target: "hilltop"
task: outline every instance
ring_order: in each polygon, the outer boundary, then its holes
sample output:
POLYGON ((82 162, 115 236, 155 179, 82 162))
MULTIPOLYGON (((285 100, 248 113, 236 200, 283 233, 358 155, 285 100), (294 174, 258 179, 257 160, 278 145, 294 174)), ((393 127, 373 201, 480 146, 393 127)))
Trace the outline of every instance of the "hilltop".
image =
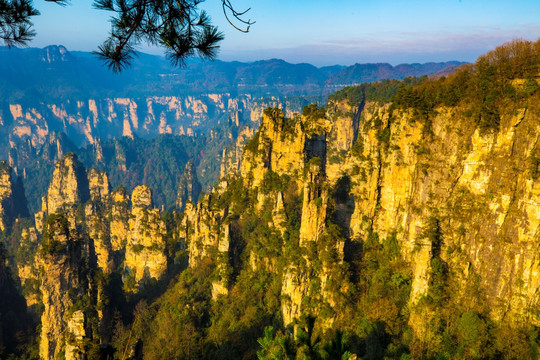
POLYGON ((430 75, 451 66, 463 63, 453 61, 438 63, 389 65, 385 63, 375 64, 357 64, 348 67, 339 65, 318 68, 310 64, 291 64, 279 59, 262 60, 249 63, 234 62, 190 60, 185 68, 172 67, 163 57, 139 53, 131 68, 118 75, 108 71, 95 55, 87 52, 69 51, 64 47, 53 45, 42 49, 34 48, 23 49, 0 47, 0 94, 4 102, 17 103, 23 101, 44 101, 101 99, 109 97, 130 97, 196 95, 212 93, 247 94, 255 96, 300 95, 320 95, 335 91, 345 86, 386 79, 401 79, 408 76, 430 75))

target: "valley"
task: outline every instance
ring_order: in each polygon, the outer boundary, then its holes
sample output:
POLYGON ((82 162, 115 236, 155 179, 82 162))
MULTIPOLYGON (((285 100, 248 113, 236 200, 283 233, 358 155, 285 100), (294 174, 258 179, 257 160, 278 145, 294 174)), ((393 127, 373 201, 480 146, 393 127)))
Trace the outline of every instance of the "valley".
MULTIPOLYGON (((516 40, 490 51, 472 64, 462 64, 445 74, 387 80, 376 78, 330 93, 256 95, 227 93, 113 98, 8 104, 2 110, 2 132, 12 132, 6 161, 0 162, 0 235, 2 240, 0 289, 9 301, 0 301, 1 353, 23 359, 465 359, 536 359, 540 350, 539 259, 537 255, 540 199, 538 184, 540 113, 540 42, 516 40)), ((349 74, 342 82, 349 82, 358 67, 331 70, 349 74)))

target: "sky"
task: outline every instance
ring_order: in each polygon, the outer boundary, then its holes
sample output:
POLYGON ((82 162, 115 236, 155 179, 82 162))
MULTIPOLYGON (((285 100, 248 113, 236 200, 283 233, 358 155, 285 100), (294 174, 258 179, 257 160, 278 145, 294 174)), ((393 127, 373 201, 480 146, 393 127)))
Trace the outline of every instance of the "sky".
MULTIPOLYGON (((273 58, 279 58, 292 63, 306 62, 319 66, 336 65, 348 65, 371 62, 387 62, 395 65, 403 63, 458 60, 472 62, 480 55, 507 41, 517 38, 532 40, 540 39, 540 0, 335 0, 331 1, 313 0, 230 0, 237 10, 251 9, 245 16, 256 22, 247 34, 239 32, 227 23, 219 0, 208 0, 199 6, 210 14, 213 22, 225 35, 218 58, 225 61, 254 61, 273 58)), ((69 50, 92 51, 106 38, 110 28, 108 21, 110 16, 107 12, 93 9, 91 0, 72 0, 72 4, 64 7, 41 0, 37 0, 34 5, 42 14, 33 20, 37 35, 30 46, 41 47, 54 44, 66 46, 69 50)), ((140 51, 162 55, 161 49, 142 45, 140 51)))

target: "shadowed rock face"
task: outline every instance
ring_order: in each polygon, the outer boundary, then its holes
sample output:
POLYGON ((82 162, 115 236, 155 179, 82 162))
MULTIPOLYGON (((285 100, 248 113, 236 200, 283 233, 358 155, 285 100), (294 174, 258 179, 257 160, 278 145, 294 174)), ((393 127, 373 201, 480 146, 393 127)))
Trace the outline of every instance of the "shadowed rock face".
POLYGON ((20 342, 20 333, 26 331, 31 331, 31 322, 27 312, 27 308, 25 298, 20 294, 13 277, 13 273, 7 264, 7 255, 3 243, 0 243, 0 292, 2 295, 0 298, 0 316, 5 320, 0 323, 0 343, 5 353, 14 352, 18 342, 20 342))
POLYGON ((5 162, 0 162, 0 231, 5 231, 11 224, 15 210, 13 195, 13 190, 12 171, 10 166, 5 162))
POLYGON ((24 195, 24 189, 20 178, 14 179, 12 173, 12 168, 4 161, 0 161, 0 231, 8 230, 18 216, 28 216, 28 211, 26 205, 26 199, 24 195))
POLYGON ((187 201, 191 202, 195 204, 197 203, 202 187, 197 177, 196 169, 194 163, 190 160, 186 165, 186 166, 179 183, 178 193, 176 205, 181 212, 185 207, 187 201))

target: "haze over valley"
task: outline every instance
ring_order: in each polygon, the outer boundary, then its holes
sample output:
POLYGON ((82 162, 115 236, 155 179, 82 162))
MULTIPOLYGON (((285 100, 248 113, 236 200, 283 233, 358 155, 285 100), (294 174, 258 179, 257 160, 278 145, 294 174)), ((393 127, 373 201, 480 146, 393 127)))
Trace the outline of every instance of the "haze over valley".
MULTIPOLYGON (((312 103, 323 105, 330 93, 345 86, 386 79, 402 79, 408 76, 440 75, 453 71, 461 62, 392 65, 386 64, 357 64, 349 67, 337 66, 318 68, 308 64, 290 64, 277 59, 247 63, 208 62, 194 61, 185 68, 174 68, 163 57, 140 54, 132 68, 120 74, 112 74, 93 54, 81 52, 70 53, 64 46, 50 46, 43 49, 3 49, 0 64, 0 93, 0 135, 10 140, 0 144, 0 155, 9 161, 17 174, 22 176, 28 192, 40 194, 46 189, 46 182, 35 183, 35 179, 50 176, 55 162, 71 150, 82 156, 87 166, 95 166, 111 171, 110 162, 128 162, 115 170, 111 179, 114 186, 125 184, 130 191, 140 182, 158 184, 156 200, 157 205, 173 206, 175 202, 174 191, 164 189, 176 189, 183 168, 188 158, 194 157, 205 188, 212 186, 218 177, 223 147, 232 146, 239 132, 245 127, 256 129, 265 107, 281 107, 289 117, 302 112, 302 107, 312 103), (191 155, 173 156, 179 166, 163 166, 164 174, 143 170, 146 163, 155 165, 155 161, 133 162, 122 153, 132 153, 125 148, 127 143, 148 143, 193 143, 190 149, 170 149, 174 153, 190 153, 191 155), (196 138, 191 140, 152 140, 157 136, 166 134, 196 138), (166 183, 150 180, 149 176, 166 177, 166 183), (124 183, 125 179, 135 177, 128 185, 124 183)), ((31 210, 39 207, 40 196, 30 196, 31 210)), ((129 145, 131 149, 143 145, 129 145)))

